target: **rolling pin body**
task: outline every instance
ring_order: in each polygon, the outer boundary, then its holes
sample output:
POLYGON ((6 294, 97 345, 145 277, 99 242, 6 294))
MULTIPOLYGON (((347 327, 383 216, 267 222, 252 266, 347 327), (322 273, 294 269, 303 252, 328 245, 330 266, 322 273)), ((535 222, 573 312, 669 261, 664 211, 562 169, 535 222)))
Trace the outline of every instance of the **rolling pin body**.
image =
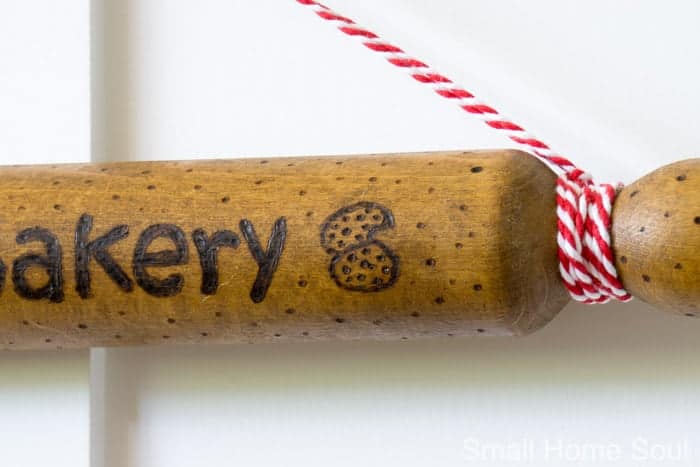
POLYGON ((11 349, 136 345, 172 342, 253 342, 339 338, 406 339, 425 336, 485 334, 525 334, 546 324, 569 300, 557 274, 554 175, 543 164, 523 153, 511 150, 346 157, 250 159, 222 161, 117 163, 100 165, 66 165, 4 168, 0 197, 0 269, 0 347, 11 349))

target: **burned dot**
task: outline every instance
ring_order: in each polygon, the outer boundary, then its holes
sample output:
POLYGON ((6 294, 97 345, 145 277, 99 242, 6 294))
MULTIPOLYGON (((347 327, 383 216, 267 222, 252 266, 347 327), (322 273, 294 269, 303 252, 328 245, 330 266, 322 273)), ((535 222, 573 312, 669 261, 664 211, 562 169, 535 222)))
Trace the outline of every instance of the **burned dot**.
POLYGON ((121 335, 117 334, 115 334, 114 337, 116 339, 121 339, 122 337, 121 335))
POLYGON ((147 188, 149 190, 155 190, 156 188, 156 186, 154 185, 148 185, 147 188))
POLYGON ((470 171, 473 173, 479 173, 483 171, 483 167, 479 166, 475 166, 470 169, 470 171))
POLYGON ((372 183, 377 181, 377 177, 373 177, 375 176, 371 177, 367 180, 370 182, 372 182, 372 183))
POLYGON ((343 161, 336 161, 336 163, 335 161, 336 165, 342 165, 343 163, 343 161))
POLYGON ((473 285, 473 289, 476 291, 481 291, 483 287, 482 286, 482 285, 478 283, 473 285))
POLYGON ((198 184, 193 186, 194 190, 201 190, 202 188, 202 186, 198 184))
POLYGON ((643 274, 642 277, 643 281, 646 282, 650 282, 651 280, 650 276, 649 276, 645 274, 643 274))
POLYGON ((445 301, 444 297, 440 296, 439 296, 434 299, 434 302, 439 305, 444 303, 445 301))
POLYGON ((698 225, 700 225, 700 216, 696 216, 694 219, 694 223, 698 225))
POLYGON ((313 212, 311 211, 307 211, 306 214, 307 217, 311 217, 313 214, 313 212))
POLYGON ((61 206, 62 205, 56 204, 53 206, 54 210, 61 210, 61 206))
POLYGON ((469 231, 468 233, 468 237, 470 238, 474 238, 475 237, 475 233, 473 231, 469 231))
POLYGON ((685 313, 685 316, 690 317, 695 317, 695 315, 696 314, 692 313, 688 312, 690 313, 685 313))
POLYGON ((380 165, 383 167, 387 166, 388 165, 387 162, 382 162, 380 165))
POLYGON ((671 217, 670 216, 670 211, 669 213, 668 211, 664 213, 664 217, 667 218, 671 217))
POLYGON ((85 324, 81 324, 83 323, 79 324, 78 323, 78 328, 83 330, 88 328, 89 327, 85 324))
POLYGON ((425 263, 426 265, 431 267, 436 265, 436 260, 433 258, 429 258, 425 260, 425 263))
POLYGON ((404 336, 403 337, 402 335, 401 340, 408 340, 408 337, 404 336))
POLYGON ((335 317, 335 321, 338 323, 344 323, 345 321, 345 319, 340 317, 336 318, 335 317))
POLYGON ((262 184, 262 180, 257 180, 253 183, 256 185, 260 185, 262 184))
POLYGON ((101 170, 100 168, 101 172, 106 172, 110 169, 106 168, 101 168, 101 170))
POLYGON ((418 222, 416 225, 417 228, 420 229, 424 229, 426 226, 426 224, 422 222, 418 222))
POLYGON ((49 338, 46 338, 45 341, 46 343, 50 343, 53 341, 49 338))
POLYGON ((117 313, 121 316, 127 315, 126 314, 126 312, 124 311, 120 311, 117 313))
POLYGON ((677 263, 674 265, 674 269, 679 270, 681 270, 683 267, 681 263, 677 263))
POLYGON ((18 210, 22 211, 26 209, 25 207, 20 205, 19 207, 18 205, 18 210))
POLYGON ((93 181, 89 179, 88 179, 83 182, 86 184, 91 184, 93 181))
POLYGON ((220 317, 222 316, 222 312, 218 311, 216 313, 215 311, 215 315, 216 317, 220 317))
POLYGON ((22 323, 24 325, 28 325, 30 324, 29 321, 25 320, 23 320, 22 323))
POLYGON ((302 279, 298 281, 298 286, 301 287, 306 287, 307 285, 308 284, 306 280, 302 279))
POLYGON ((485 331, 484 329, 480 328, 478 328, 477 331, 479 333, 484 333, 485 331))
POLYGON ((681 174, 676 177, 676 180, 680 182, 687 180, 685 179, 687 178, 685 174, 681 174))
POLYGON ((263 165, 268 163, 268 160, 262 160, 261 159, 260 164, 264 164, 263 165))
POLYGON ((300 196, 304 196, 308 193, 304 190, 300 190, 299 193, 300 196))
POLYGON ((167 340, 168 339, 171 337, 168 335, 163 335, 162 338, 167 340))
POLYGON ((463 204, 459 206, 459 210, 462 211, 466 211, 468 209, 466 205, 463 204))
POLYGON ((53 181, 53 185, 59 185, 60 183, 60 181, 53 181))
POLYGON ((631 192, 629 196, 631 197, 629 198, 632 198, 638 195, 639 193, 639 191, 637 190, 635 190, 631 192))
POLYGON ((377 326, 382 324, 382 321, 380 319, 376 319, 371 322, 374 323, 372 324, 377 325, 377 326))
POLYGON ((113 194, 112 196, 112 200, 118 200, 120 199, 120 195, 116 194, 113 194))
POLYGON ((639 232, 643 232, 645 231, 645 227, 643 225, 641 228, 640 226, 639 232))
POLYGON ((429 187, 427 191, 428 191, 429 195, 430 194, 434 193, 435 189, 433 187, 429 187))
POLYGON ((285 311, 286 314, 290 314, 290 315, 295 313, 295 309, 293 308, 287 308, 285 311))
POLYGON ((303 332, 302 333, 303 336, 307 336, 310 334, 306 331, 305 331, 303 332))
POLYGON ((177 321, 173 318, 168 318, 167 321, 169 324, 175 324, 176 322, 177 321))
POLYGON ((434 162, 433 161, 429 161, 428 164, 429 166, 433 166, 434 164, 434 162))
POLYGON ((457 249, 461 249, 463 248, 463 244, 459 242, 455 243, 455 248, 457 249))
POLYGON ((396 181, 395 179, 395 184, 401 184, 402 180, 401 179, 397 179, 396 181))
POLYGON ((226 196, 222 198, 221 197, 221 202, 224 203, 228 203, 230 201, 230 197, 226 196))
POLYGON ((344 180, 345 177, 341 176, 337 176, 339 177, 336 177, 336 181, 340 181, 344 180))
POLYGON ((151 173, 151 171, 149 170, 145 170, 141 172, 141 174, 146 175, 151 173))
POLYGON ((296 165, 293 163, 289 163, 288 162, 287 167, 292 167, 296 165))
POLYGON ((193 169, 191 168, 189 168, 185 170, 187 171, 185 172, 189 173, 193 172, 193 169))
POLYGON ((208 332, 202 332, 199 334, 203 337, 208 337, 209 333, 208 335, 208 332))
POLYGON ((621 262, 619 263, 625 264, 629 261, 628 260, 626 256, 620 256, 619 261, 621 262))
POLYGON ((420 313, 416 311, 415 311, 411 313, 411 316, 414 317, 420 317, 420 313))
POLYGON ((258 323, 254 321, 250 323, 250 327, 258 327, 258 323))

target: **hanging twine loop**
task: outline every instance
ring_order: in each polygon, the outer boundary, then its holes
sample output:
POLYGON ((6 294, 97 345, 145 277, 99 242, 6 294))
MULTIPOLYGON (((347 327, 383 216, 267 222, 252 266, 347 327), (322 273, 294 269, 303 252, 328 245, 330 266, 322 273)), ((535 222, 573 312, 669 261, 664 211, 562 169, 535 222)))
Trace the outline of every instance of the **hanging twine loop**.
POLYGON ((381 55, 392 65, 407 72, 413 79, 432 88, 436 94, 454 103, 469 114, 478 118, 490 127, 503 133, 510 139, 546 163, 558 174, 556 193, 558 228, 557 238, 560 275, 573 300, 591 304, 605 303, 612 298, 622 301, 629 301, 632 297, 623 287, 615 268, 610 236, 612 208, 617 189, 609 184, 595 184, 590 175, 554 151, 546 144, 490 106, 477 99, 472 93, 461 87, 423 62, 406 54, 402 49, 382 39, 376 34, 360 26, 352 20, 313 0, 296 0, 346 35, 358 40, 368 49, 381 55))

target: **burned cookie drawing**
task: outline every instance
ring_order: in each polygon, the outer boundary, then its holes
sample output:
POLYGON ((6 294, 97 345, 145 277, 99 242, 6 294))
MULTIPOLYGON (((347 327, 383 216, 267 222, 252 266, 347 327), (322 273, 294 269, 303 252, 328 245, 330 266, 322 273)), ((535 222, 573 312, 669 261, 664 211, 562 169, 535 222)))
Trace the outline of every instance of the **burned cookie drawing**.
POLYGON ((386 245, 375 238, 380 232, 394 227, 394 217, 389 209, 378 203, 363 201, 340 209, 327 218, 321 226, 320 244, 332 258, 329 268, 330 277, 341 287, 351 291, 376 292, 393 286, 399 275, 399 257, 386 245))

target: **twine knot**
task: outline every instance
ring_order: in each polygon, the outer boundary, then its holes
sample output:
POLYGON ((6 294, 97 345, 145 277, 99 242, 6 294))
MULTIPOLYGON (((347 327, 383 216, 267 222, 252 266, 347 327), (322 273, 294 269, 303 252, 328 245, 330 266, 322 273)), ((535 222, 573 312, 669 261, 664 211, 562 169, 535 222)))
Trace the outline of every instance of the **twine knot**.
POLYGON ((593 304, 606 303, 612 298, 622 301, 629 301, 632 297, 625 289, 618 276, 614 263, 610 234, 612 206, 616 195, 621 186, 615 187, 609 184, 595 184, 589 174, 578 169, 558 176, 556 189, 557 201, 558 233, 557 237, 560 273, 565 285, 573 299, 584 303, 593 304))

